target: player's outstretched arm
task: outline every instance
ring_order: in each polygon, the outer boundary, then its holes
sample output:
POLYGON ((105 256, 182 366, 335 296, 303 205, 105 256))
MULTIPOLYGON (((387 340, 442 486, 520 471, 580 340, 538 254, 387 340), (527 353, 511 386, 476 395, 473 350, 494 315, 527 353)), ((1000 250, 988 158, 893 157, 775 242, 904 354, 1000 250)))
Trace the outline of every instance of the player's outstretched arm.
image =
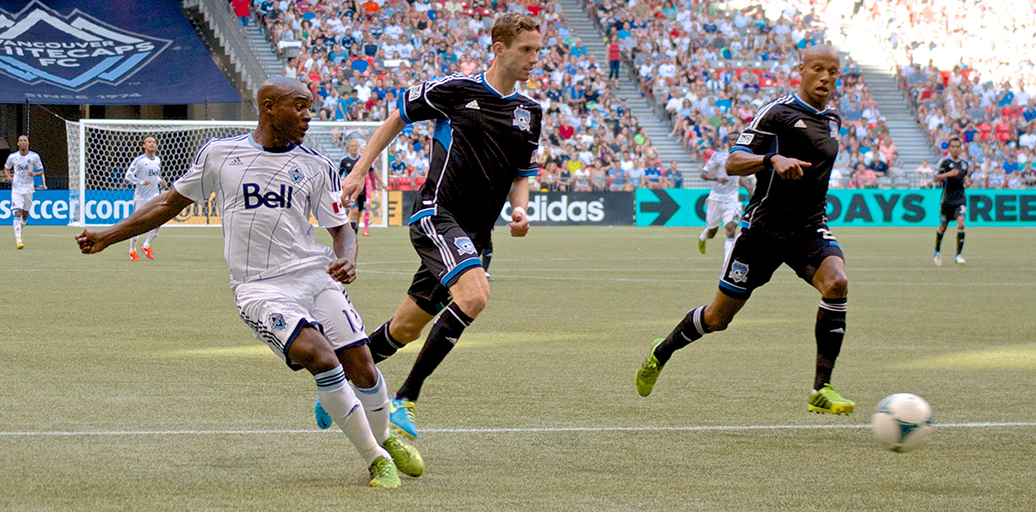
POLYGON ((529 182, 527 177, 518 177, 513 182, 509 194, 509 198, 512 208, 511 216, 512 220, 509 225, 512 237, 524 237, 530 229, 529 220, 526 213, 529 197, 529 182))
POLYGON ((353 282, 356 277, 356 265, 358 246, 355 233, 348 224, 327 229, 333 240, 333 246, 337 259, 329 264, 327 272, 332 278, 345 284, 353 282))
POLYGON ((95 230, 87 229, 75 237, 80 249, 83 254, 91 254, 100 252, 110 245, 147 232, 160 226, 174 217, 193 202, 173 189, 170 193, 160 195, 146 204, 127 218, 105 230, 95 230))
MULTIPOLYGON (((762 171, 766 169, 765 160, 767 155, 758 155, 745 151, 734 151, 729 156, 724 167, 728 175, 746 176, 762 171)), ((812 167, 810 163, 793 158, 785 157, 773 153, 770 157, 770 164, 776 174, 785 179, 798 179, 802 177, 805 169, 812 167)))
POLYGON ((348 207, 354 205, 355 199, 364 188, 366 175, 376 159, 389 144, 402 130, 407 125, 400 116, 398 110, 394 110, 385 121, 375 132, 367 144, 365 150, 357 161, 349 175, 342 180, 342 202, 348 207))

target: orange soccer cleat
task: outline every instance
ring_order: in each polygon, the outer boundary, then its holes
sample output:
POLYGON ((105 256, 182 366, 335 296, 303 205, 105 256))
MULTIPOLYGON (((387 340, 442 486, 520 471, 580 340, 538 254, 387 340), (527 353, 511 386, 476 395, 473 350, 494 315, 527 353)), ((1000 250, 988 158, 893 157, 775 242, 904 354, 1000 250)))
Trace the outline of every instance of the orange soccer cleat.
POLYGON ((130 251, 130 253, 129 253, 131 261, 140 261, 136 251, 130 251))
POLYGON ((154 257, 150 247, 144 247, 143 249, 147 258, 150 259, 154 259, 154 257))

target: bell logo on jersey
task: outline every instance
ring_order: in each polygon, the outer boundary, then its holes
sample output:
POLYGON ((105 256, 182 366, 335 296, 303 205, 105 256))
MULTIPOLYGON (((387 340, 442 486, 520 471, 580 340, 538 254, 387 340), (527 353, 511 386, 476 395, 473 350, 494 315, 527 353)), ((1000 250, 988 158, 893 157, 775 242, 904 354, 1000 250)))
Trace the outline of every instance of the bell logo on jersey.
POLYGON ((292 208, 292 203, 293 187, 280 184, 279 193, 275 191, 271 191, 264 194, 260 194, 260 185, 253 183, 244 183, 243 190, 245 209, 253 209, 263 206, 270 208, 292 208))
POLYGON ((531 132, 530 128, 531 126, 531 113, 527 110, 520 106, 515 108, 512 122, 512 126, 517 126, 521 131, 531 132))

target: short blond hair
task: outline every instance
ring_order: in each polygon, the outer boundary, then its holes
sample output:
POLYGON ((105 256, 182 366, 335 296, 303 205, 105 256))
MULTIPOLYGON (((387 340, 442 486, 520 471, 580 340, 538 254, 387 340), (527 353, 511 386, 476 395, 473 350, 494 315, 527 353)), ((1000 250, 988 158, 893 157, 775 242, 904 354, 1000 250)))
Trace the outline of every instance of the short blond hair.
POLYGON ((503 43, 505 47, 510 47, 514 40, 520 33, 528 31, 540 32, 540 24, 538 20, 530 16, 520 14, 516 12, 508 12, 496 18, 491 32, 492 42, 499 42, 503 43))

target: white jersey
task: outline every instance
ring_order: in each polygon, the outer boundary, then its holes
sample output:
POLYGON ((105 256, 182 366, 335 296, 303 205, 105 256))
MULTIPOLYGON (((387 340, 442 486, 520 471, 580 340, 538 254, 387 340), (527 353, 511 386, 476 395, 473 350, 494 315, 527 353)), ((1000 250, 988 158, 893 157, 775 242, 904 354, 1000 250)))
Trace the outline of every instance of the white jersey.
POLYGON ((341 190, 336 167, 330 160, 305 146, 297 145, 276 153, 264 149, 248 134, 212 140, 199 150, 189 171, 172 185, 178 193, 196 202, 207 201, 212 194, 220 213, 224 236, 224 256, 231 273, 232 284, 256 281, 305 270, 323 271, 334 258, 332 248, 315 243, 310 214, 324 227, 338 227, 348 223, 347 213, 340 201, 341 190))
POLYGON ((705 165, 703 171, 717 179, 722 178, 727 178, 725 183, 714 182, 713 186, 708 198, 712 200, 721 201, 738 201, 738 197, 739 183, 738 176, 729 176, 725 170, 725 163, 729 154, 724 151, 716 151, 705 165))
POLYGON ((41 159, 37 153, 30 150, 23 156, 18 150, 10 154, 7 159, 4 167, 9 170, 13 170, 12 190, 20 192, 35 190, 33 176, 28 175, 31 172, 40 172, 44 170, 41 159))
POLYGON ((161 161, 157 154, 154 158, 150 158, 145 154, 141 154, 134 159, 126 172, 124 177, 127 182, 135 185, 134 201, 148 201, 159 195, 159 182, 161 179, 161 174, 160 169, 161 161), (142 184, 145 181, 149 181, 147 185, 142 184))

